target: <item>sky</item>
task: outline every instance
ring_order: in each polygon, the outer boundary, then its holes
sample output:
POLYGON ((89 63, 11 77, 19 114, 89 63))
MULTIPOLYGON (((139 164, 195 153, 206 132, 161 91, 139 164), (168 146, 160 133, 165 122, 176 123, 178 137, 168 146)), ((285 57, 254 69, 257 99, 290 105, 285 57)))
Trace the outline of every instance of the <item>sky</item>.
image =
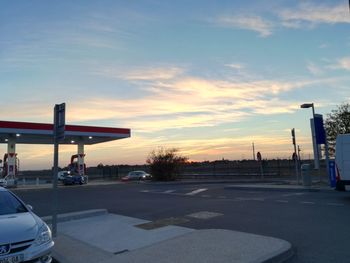
MULTIPOLYGON (((259 0, 244 1, 232 0, 209 1, 205 0, 141 0, 137 1, 107 0, 48 1, 40 0, 0 0, 0 92, 1 103, 0 120, 52 123, 54 104, 66 102, 66 123, 71 124, 131 128, 131 138, 85 147, 87 167, 102 164, 143 164, 151 151, 160 147, 177 148, 192 161, 227 159, 253 159, 252 142, 264 158, 290 158, 293 150, 290 130, 294 127, 302 158, 308 158, 312 151, 310 125, 311 109, 300 109, 300 104, 314 102, 316 113, 325 115, 342 103, 350 101, 350 14, 347 0, 313 1, 277 0, 273 1, 259 0)), ((53 145, 16 145, 22 170, 51 168, 53 161, 53 145)), ((60 166, 67 166, 71 154, 76 154, 76 146, 60 146, 60 166)), ((7 145, 0 145, 0 154, 6 152, 7 145)))

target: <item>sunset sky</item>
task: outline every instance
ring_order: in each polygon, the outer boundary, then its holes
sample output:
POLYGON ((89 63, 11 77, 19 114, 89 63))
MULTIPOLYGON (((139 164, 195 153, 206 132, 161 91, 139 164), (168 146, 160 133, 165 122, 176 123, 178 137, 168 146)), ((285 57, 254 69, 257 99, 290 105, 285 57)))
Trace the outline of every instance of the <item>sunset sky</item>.
MULTIPOLYGON (((158 147, 176 147, 191 160, 252 159, 252 141, 265 158, 290 158, 293 150, 290 129, 295 128, 303 159, 308 157, 311 151, 310 119, 312 115, 311 109, 299 109, 302 103, 313 102, 317 113, 326 114, 343 102, 350 102, 350 18, 348 0, 313 1, 277 0, 273 1, 201 0, 148 0, 132 1, 112 0, 88 1, 1 0, 0 5, 0 77, 1 103, 0 120, 52 123, 54 104, 65 102, 67 107, 66 122, 72 124, 130 128, 132 132, 131 138, 85 147, 87 166, 102 164, 144 164, 149 152, 158 147)), ((51 168, 53 156, 53 146, 17 145, 17 151, 22 170, 51 168)), ((70 155, 76 153, 76 146, 65 146, 61 148, 60 165, 68 165, 70 155)), ((0 159, 8 147, 3 143, 0 147, 0 159)))

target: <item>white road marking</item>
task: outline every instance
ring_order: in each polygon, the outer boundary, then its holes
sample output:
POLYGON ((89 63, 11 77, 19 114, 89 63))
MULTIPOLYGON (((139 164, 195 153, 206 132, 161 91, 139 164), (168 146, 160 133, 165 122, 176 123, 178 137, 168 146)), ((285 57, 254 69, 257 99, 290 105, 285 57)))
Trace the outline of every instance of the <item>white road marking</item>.
POLYGON ((282 195, 285 197, 292 196, 299 196, 304 195, 306 194, 301 192, 299 193, 291 193, 282 195))
POLYGON ((344 204, 340 203, 327 203, 327 205, 334 206, 344 206, 344 204))
POLYGON ((300 202, 300 203, 305 204, 315 204, 315 202, 311 202, 305 201, 304 202, 300 202))
POLYGON ((202 211, 200 212, 194 213, 187 215, 186 216, 186 217, 190 217, 198 219, 209 219, 220 216, 224 216, 223 215, 222 213, 210 212, 206 211, 202 211))
POLYGON ((284 203, 288 203, 290 201, 286 200, 276 200, 276 202, 284 203))
POLYGON ((151 191, 148 190, 142 190, 139 192, 147 193, 151 191))
POLYGON ((201 192, 208 190, 207 188, 201 188, 203 189, 198 189, 188 193, 185 194, 188 195, 192 195, 190 196, 195 195, 201 192))
POLYGON ((242 197, 238 197, 235 199, 242 201, 265 201, 265 199, 263 198, 248 198, 242 197))
POLYGON ((166 191, 162 192, 166 194, 167 194, 175 192, 175 190, 168 190, 166 191))

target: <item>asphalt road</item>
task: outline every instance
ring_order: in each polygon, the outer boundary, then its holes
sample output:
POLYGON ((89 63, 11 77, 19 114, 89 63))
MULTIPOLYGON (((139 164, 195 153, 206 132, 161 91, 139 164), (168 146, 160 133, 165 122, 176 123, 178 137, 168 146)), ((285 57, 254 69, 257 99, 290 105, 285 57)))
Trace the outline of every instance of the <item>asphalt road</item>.
MULTIPOLYGON (((349 243, 350 237, 350 192, 323 192, 248 190, 238 190, 228 184, 190 184, 156 184, 132 183, 126 184, 82 187, 78 186, 59 188, 59 213, 63 213, 90 209, 107 208, 109 212, 153 221, 170 218, 178 219, 179 225, 200 229, 214 228, 235 230, 280 238, 293 243, 296 255, 290 262, 350 262, 350 254, 349 243), (206 211, 211 213, 193 214, 206 211)), ((23 200, 34 207, 34 211, 40 216, 50 215, 52 210, 51 201, 51 193, 49 189, 39 190, 19 190, 15 191, 23 200)))

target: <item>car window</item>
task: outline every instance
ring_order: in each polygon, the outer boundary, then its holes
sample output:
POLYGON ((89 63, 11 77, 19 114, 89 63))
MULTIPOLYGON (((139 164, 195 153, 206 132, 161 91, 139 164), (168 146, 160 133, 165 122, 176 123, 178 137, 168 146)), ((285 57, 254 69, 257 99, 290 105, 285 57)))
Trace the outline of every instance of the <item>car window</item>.
POLYGON ((5 191, 1 191, 0 194, 0 215, 4 215, 11 214, 19 213, 28 212, 28 211, 24 205, 13 195, 9 192, 5 191))

